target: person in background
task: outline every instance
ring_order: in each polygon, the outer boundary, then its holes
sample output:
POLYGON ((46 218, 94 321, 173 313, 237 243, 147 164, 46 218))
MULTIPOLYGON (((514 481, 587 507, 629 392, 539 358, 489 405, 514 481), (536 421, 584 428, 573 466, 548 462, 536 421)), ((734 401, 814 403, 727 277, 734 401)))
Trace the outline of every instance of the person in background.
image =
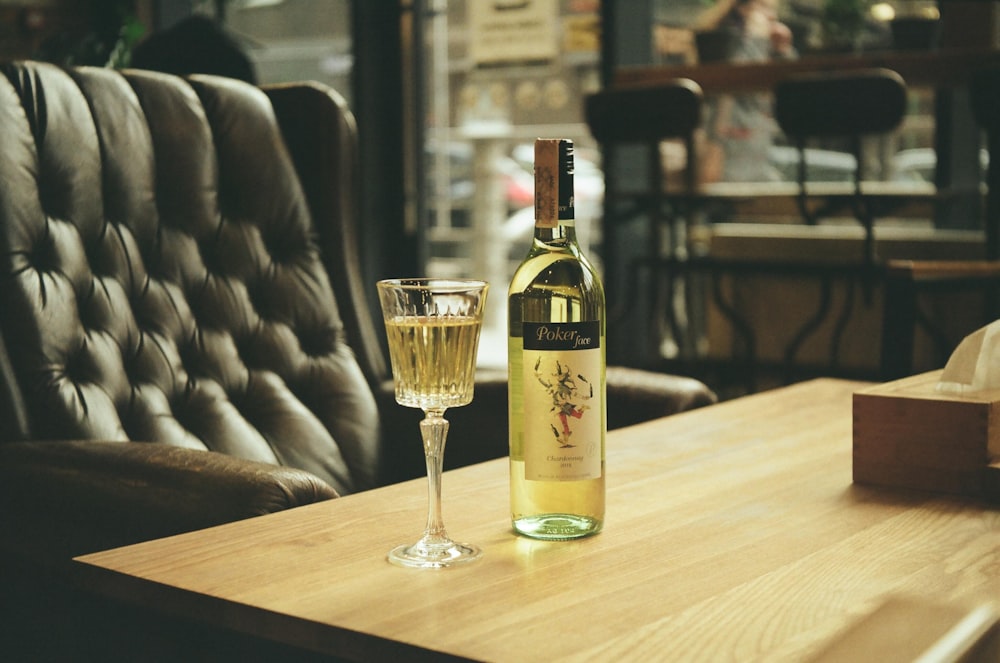
MULTIPOLYGON (((724 182, 775 181, 781 177, 770 163, 768 152, 777 131, 771 112, 771 98, 768 92, 750 94, 722 95, 712 104, 706 126, 709 142, 721 146, 722 157, 721 178, 724 182)), ((793 58, 797 55, 793 46, 791 29, 778 19, 778 0, 721 0, 698 20, 696 31, 717 30, 730 33, 728 60, 735 63, 764 62, 774 58, 793 58)))
POLYGON ((152 35, 134 49, 131 60, 131 67, 181 75, 199 73, 216 75, 239 79, 254 84, 258 83, 254 65, 239 43, 214 20, 200 15, 193 15, 182 20, 170 28, 152 35))

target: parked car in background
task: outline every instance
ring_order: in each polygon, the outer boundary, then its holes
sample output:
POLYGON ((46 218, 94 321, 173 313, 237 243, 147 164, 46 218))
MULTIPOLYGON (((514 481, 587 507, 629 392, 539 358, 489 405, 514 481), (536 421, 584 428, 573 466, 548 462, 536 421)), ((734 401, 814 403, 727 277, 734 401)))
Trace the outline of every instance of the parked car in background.
MULTIPOLYGON (((914 148, 899 151, 893 158, 892 166, 895 181, 906 182, 934 182, 936 163, 936 151, 932 148, 914 148)), ((985 149, 980 149, 980 169, 984 178, 989 164, 989 152, 985 149)))

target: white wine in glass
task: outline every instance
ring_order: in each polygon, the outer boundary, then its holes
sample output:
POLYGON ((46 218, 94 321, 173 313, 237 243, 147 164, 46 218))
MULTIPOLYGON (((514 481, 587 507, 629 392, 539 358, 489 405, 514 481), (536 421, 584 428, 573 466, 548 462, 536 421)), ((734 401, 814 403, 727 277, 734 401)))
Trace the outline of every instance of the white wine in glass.
POLYGON ((482 553, 476 546, 452 541, 445 531, 441 511, 441 480, 443 457, 449 422, 443 416, 446 408, 470 404, 473 397, 476 358, 488 284, 478 280, 413 278, 378 281, 377 286, 387 335, 397 403, 402 405, 422 409, 426 415, 420 424, 427 465, 429 497, 427 522, 423 536, 415 543, 398 546, 389 552, 388 560, 397 565, 422 568, 441 568, 478 559, 482 553))

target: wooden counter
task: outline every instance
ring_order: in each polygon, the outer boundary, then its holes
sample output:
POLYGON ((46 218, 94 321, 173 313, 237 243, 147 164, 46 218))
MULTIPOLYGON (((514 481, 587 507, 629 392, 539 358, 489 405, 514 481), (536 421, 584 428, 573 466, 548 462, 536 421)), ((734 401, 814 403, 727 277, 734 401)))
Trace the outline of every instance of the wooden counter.
MULTIPOLYGON (((393 567, 384 560, 391 546, 419 535, 425 516, 425 482, 414 481, 272 515, 84 557, 76 561, 81 585, 139 610, 181 616, 205 626, 355 660, 438 660, 446 658, 498 661, 624 660, 787 661, 816 657, 889 597, 954 605, 1000 597, 1000 510, 970 500, 852 485, 852 394, 862 383, 820 380, 723 403, 611 433, 608 439, 608 509, 606 529, 596 537, 567 543, 533 541, 512 535, 508 517, 507 462, 502 459, 445 473, 444 516, 453 537, 482 545, 485 557, 472 565, 443 571, 418 571, 393 567)), ((911 646, 929 637, 917 621, 904 636, 911 646)), ((475 444, 474 440, 453 439, 448 444, 475 444)))
POLYGON ((1000 63, 1000 50, 990 49, 954 49, 914 52, 877 52, 854 55, 810 55, 792 60, 777 60, 761 63, 731 63, 723 62, 684 66, 635 66, 623 67, 616 71, 614 85, 620 87, 653 85, 677 78, 689 78, 697 82, 706 94, 723 92, 732 93, 772 89, 777 82, 795 74, 828 71, 841 71, 877 67, 889 68, 900 74, 909 86, 943 89, 967 83, 973 71, 980 67, 1000 63))

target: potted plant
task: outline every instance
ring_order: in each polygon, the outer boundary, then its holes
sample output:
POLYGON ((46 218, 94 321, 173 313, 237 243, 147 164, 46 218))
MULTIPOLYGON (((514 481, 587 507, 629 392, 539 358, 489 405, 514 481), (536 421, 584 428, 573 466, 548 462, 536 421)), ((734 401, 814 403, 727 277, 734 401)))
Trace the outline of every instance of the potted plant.
POLYGON ((893 46, 900 50, 923 50, 935 48, 938 40, 940 29, 939 11, 936 3, 931 3, 921 0, 916 0, 899 5, 898 10, 890 22, 890 26, 893 40, 893 46))
POLYGON ((844 50, 855 51, 860 49, 861 39, 865 28, 867 15, 871 4, 871 0, 824 0, 821 17, 822 36, 825 47, 830 50, 844 50))

